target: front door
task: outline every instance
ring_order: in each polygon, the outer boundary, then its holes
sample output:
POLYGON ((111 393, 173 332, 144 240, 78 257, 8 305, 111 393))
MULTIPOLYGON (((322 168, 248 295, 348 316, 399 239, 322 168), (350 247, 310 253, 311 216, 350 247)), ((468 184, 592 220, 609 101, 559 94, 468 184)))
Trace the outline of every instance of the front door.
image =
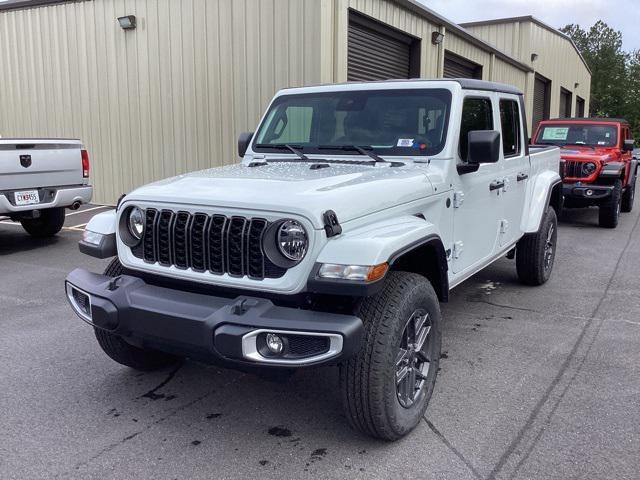
MULTIPOLYGON (((490 258, 497 248, 503 209, 502 202, 502 188, 497 188, 503 178, 502 166, 500 162, 481 164, 478 171, 460 174, 455 184, 454 211, 454 244, 452 248, 452 269, 455 274, 463 273, 490 258)), ((468 148, 467 139, 469 130, 494 130, 494 96, 483 93, 471 94, 464 98, 460 131, 458 165, 466 164, 468 148)))
POLYGON ((501 127, 501 136, 503 152, 503 173, 505 181, 505 186, 503 190, 504 210, 504 217, 501 223, 500 246, 506 246, 518 240, 523 232, 521 223, 530 171, 530 162, 524 146, 525 141, 521 126, 524 119, 520 110, 518 98, 514 96, 499 99, 499 112, 501 127))

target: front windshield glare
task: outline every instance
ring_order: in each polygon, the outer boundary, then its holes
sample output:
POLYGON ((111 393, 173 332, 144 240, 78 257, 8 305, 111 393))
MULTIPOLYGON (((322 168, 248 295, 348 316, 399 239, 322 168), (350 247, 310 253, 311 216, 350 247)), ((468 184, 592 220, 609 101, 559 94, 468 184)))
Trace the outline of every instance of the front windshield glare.
POLYGON ((564 145, 583 145, 595 147, 612 147, 617 145, 617 130, 615 125, 589 124, 554 124, 542 126, 535 142, 539 144, 564 145))
POLYGON ((273 152, 269 145, 291 145, 308 153, 329 153, 334 146, 336 153, 344 153, 349 146, 371 147, 377 154, 410 156, 423 155, 434 155, 441 151, 445 142, 452 94, 446 89, 416 89, 412 90, 381 90, 330 92, 279 96, 273 103, 255 137, 253 150, 259 152, 273 152))

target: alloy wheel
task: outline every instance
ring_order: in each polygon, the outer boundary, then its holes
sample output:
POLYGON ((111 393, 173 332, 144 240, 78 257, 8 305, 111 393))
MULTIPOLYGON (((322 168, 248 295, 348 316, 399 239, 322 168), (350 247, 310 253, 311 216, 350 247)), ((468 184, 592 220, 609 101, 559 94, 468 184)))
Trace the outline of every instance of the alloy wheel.
POLYGON ((431 331, 432 327, 429 313, 423 309, 418 309, 413 312, 405 326, 396 358, 396 373, 395 377, 397 398, 402 407, 409 408, 417 402, 424 393, 432 359, 433 343, 434 336, 431 331))

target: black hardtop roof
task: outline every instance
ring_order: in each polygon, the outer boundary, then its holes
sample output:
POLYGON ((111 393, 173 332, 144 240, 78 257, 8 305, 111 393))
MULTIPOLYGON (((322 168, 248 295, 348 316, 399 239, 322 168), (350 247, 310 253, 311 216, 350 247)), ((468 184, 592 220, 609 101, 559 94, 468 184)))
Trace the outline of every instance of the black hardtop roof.
POLYGON ((608 123, 622 123, 628 125, 628 120, 620 118, 600 117, 574 117, 566 118, 556 117, 558 118, 553 118, 542 120, 541 123, 547 121, 559 122, 563 121, 568 122, 576 121, 608 123))

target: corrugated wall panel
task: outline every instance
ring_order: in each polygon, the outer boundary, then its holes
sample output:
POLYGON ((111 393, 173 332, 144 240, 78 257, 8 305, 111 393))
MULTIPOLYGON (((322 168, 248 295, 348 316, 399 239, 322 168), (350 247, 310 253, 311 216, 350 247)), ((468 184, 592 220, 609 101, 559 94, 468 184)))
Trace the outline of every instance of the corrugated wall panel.
POLYGON ((473 62, 483 66, 482 77, 483 80, 490 80, 490 68, 491 54, 488 52, 480 49, 476 46, 465 40, 457 36, 452 32, 448 32, 445 36, 445 48, 450 51, 473 62))
POLYGON ((321 82, 321 2, 316 0, 95 0, 27 9, 0 12, 0 83, 0 135, 9 136, 80 137, 90 150, 96 202, 113 203, 119 195, 147 182, 188 171, 236 162, 236 138, 240 131, 253 129, 270 98, 280 88, 321 82), (139 24, 135 31, 122 31, 116 17, 135 14, 139 24))
POLYGON ((524 92, 526 92, 527 72, 523 71, 504 61, 497 58, 494 59, 492 76, 491 80, 516 86, 524 92))

